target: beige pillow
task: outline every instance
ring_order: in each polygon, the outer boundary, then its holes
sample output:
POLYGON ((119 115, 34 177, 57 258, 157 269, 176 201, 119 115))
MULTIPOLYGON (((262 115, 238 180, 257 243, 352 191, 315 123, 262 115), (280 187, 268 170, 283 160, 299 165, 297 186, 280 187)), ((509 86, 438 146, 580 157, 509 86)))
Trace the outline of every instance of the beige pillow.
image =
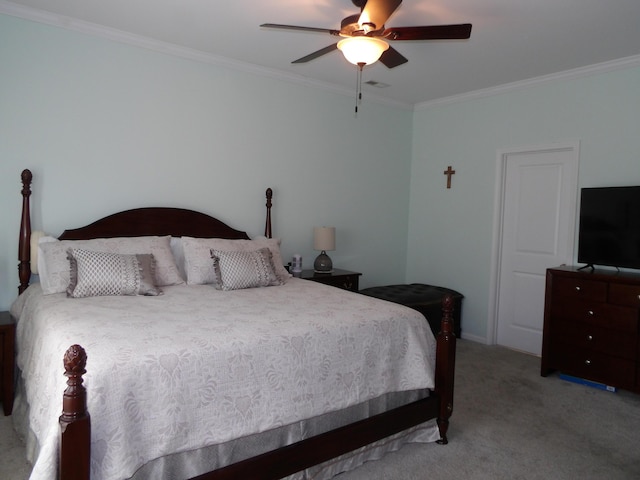
POLYGON ((125 254, 153 254, 156 263, 155 274, 155 285, 164 286, 185 283, 179 273, 170 248, 170 236, 163 237, 150 236, 146 237, 129 237, 107 238, 87 240, 68 240, 40 243, 40 259, 44 264, 45 268, 40 269, 40 281, 44 295, 65 292, 70 282, 70 268, 67 253, 68 248, 79 248, 101 252, 125 254))
POLYGON ((213 284, 217 281, 211 257, 211 250, 216 250, 228 252, 237 251, 251 252, 265 247, 270 250, 275 273, 281 284, 286 283, 290 275, 285 268, 280 251, 280 239, 261 238, 252 240, 236 240, 213 238, 204 238, 182 237, 186 278, 188 284, 213 284))
POLYGON ((154 277, 155 261, 152 254, 141 254, 135 255, 98 252, 87 250, 70 248, 67 253, 70 264, 70 281, 67 291, 67 296, 77 298, 113 295, 137 295, 156 296, 162 294, 162 290, 156 286, 154 277))
POLYGON ((275 274, 270 248, 265 247, 254 251, 228 251, 211 250, 216 281, 216 288, 224 291, 281 285, 282 283, 275 274))

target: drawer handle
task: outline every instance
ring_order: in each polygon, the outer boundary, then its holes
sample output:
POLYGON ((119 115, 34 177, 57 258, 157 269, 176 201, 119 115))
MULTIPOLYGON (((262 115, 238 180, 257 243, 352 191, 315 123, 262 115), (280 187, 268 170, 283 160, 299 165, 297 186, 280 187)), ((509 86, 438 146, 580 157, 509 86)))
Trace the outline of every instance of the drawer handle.
POLYGON ((593 340, 593 336, 591 335, 587 335, 587 339, 588 341, 592 341, 593 340))
POLYGON ((587 359, 586 361, 585 359, 585 365, 589 366, 590 364, 591 366, 591 360, 587 359))

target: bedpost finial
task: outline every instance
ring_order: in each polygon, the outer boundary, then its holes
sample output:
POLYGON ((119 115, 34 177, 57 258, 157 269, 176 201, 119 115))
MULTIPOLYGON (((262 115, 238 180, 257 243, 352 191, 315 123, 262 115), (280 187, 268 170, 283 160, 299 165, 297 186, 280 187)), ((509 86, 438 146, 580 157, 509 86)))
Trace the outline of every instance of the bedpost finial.
POLYGON ((22 192, 21 192, 23 196, 27 197, 31 194, 31 190, 30 188, 32 181, 33 177, 32 172, 28 169, 24 169, 21 174, 21 178, 23 186, 22 192))
POLYGON ((30 184, 32 180, 33 176, 31 171, 28 169, 24 169, 21 175, 22 181, 25 184, 30 184))
POLYGON ((76 375, 82 375, 86 372, 85 368, 86 366, 87 356, 85 350, 79 345, 75 344, 68 348, 64 356, 63 362, 65 369, 65 376, 76 375))
POLYGON ((450 294, 446 294, 442 301, 442 311, 443 313, 441 325, 443 333, 450 334, 452 333, 453 317, 452 313, 454 309, 454 297, 450 294))
POLYGON ((33 176, 31 171, 28 169, 24 169, 21 175, 23 185, 24 184, 31 184, 33 176))

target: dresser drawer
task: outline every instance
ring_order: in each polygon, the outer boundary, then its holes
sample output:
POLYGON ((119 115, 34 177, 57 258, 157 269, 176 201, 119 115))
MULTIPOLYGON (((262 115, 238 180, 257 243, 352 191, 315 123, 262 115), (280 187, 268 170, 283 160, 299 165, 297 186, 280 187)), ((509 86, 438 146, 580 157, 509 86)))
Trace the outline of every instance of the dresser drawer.
POLYGON ((551 308, 551 313, 554 323, 563 321, 582 322, 591 325, 614 330, 636 334, 638 331, 638 310, 630 307, 625 307, 603 303, 586 301, 582 302, 574 299, 554 299, 551 308))
POLYGON ((607 301, 607 282, 592 280, 587 280, 579 278, 558 277, 554 279, 553 288, 553 294, 554 298, 564 297, 578 299, 582 301, 603 302, 607 301))
POLYGON ((618 284, 611 284, 609 288, 609 302, 621 305, 638 308, 640 307, 640 286, 636 285, 618 284))
POLYGON ((567 320, 560 322, 554 322, 552 326, 552 332, 554 343, 560 343, 585 350, 589 350, 634 361, 636 360, 637 345, 638 339, 637 335, 626 332, 609 329, 591 325, 582 322, 567 320))
POLYGON ((552 353, 554 366, 563 373, 630 390, 634 388, 637 374, 636 369, 636 362, 611 356, 566 344, 552 353))

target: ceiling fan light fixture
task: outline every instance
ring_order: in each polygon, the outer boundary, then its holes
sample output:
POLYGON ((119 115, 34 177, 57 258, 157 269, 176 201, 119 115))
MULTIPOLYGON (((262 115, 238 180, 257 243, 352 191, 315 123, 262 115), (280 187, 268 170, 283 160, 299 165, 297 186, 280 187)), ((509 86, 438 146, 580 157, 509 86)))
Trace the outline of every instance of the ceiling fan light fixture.
POLYGON ((375 63, 380 57, 389 47, 388 43, 380 39, 374 37, 360 36, 348 37, 338 42, 337 47, 340 49, 347 61, 355 65, 359 65, 363 64, 368 65, 375 63))

